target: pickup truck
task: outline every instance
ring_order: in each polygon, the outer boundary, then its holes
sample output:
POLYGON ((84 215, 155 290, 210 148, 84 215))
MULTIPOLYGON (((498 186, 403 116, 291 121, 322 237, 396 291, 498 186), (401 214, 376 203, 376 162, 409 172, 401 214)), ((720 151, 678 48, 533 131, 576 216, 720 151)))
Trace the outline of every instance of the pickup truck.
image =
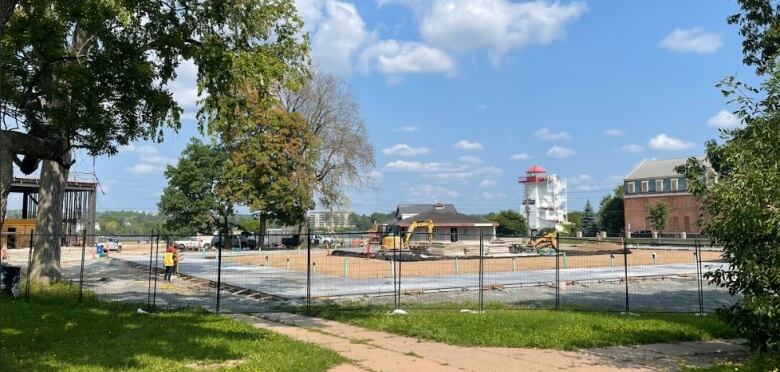
POLYGON ((327 244, 331 245, 334 243, 334 239, 332 237, 328 237, 320 235, 311 235, 310 240, 311 244, 316 245, 322 245, 327 244))
POLYGON ((202 248, 209 249, 211 245, 211 240, 200 237, 191 237, 185 240, 178 240, 173 242, 173 245, 179 250, 198 250, 202 248))

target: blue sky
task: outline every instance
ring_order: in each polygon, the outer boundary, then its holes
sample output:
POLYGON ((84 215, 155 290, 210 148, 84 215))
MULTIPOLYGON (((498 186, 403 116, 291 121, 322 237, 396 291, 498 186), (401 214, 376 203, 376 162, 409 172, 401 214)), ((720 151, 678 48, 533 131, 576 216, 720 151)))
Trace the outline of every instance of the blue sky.
MULTIPOLYGON (((498 0, 383 0, 377 1, 297 0, 297 4, 311 34, 313 60, 320 70, 340 75, 351 84, 359 101, 376 153, 375 188, 350 191, 352 209, 361 213, 391 210, 400 202, 452 202, 463 212, 477 213, 520 208, 521 190, 515 179, 536 163, 568 180, 570 209, 580 209, 588 199, 597 204, 640 160, 652 158, 685 157, 702 153, 704 141, 718 136, 718 128, 739 125, 714 84, 730 73, 751 81, 752 71, 741 65, 741 41, 736 28, 724 20, 738 9, 734 1, 626 1, 620 0, 537 2, 498 0)), ((194 69, 186 63, 172 89, 187 113, 183 129, 167 135, 163 144, 137 143, 110 158, 93 159, 78 154, 75 176, 82 178, 95 171, 105 192, 98 200, 100 210, 154 210, 165 182, 162 172, 166 164, 173 163, 191 136, 199 136, 192 117, 195 107, 194 69)))

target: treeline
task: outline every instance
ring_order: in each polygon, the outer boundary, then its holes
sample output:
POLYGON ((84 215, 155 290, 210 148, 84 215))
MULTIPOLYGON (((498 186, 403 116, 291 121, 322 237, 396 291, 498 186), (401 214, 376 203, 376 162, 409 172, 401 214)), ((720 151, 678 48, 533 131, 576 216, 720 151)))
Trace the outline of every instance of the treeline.
POLYGON ((583 211, 570 211, 568 214, 568 220, 570 224, 565 231, 572 236, 581 231, 585 237, 595 237, 599 231, 605 231, 610 235, 617 235, 623 233, 625 224, 624 211, 624 191, 622 186, 617 186, 611 194, 604 196, 600 202, 598 211, 595 211, 589 200, 587 201, 583 211))
MULTIPOLYGON (((96 213, 96 221, 100 227, 99 235, 139 235, 143 236, 159 232, 163 234, 169 233, 173 234, 190 235, 195 235, 198 231, 170 231, 165 227, 166 218, 160 215, 135 211, 108 211, 96 213)), ((260 224, 257 218, 248 214, 240 214, 231 217, 229 222, 233 228, 240 231, 256 232, 260 229, 260 224)), ((276 227, 276 223, 270 223, 268 227, 276 227)))

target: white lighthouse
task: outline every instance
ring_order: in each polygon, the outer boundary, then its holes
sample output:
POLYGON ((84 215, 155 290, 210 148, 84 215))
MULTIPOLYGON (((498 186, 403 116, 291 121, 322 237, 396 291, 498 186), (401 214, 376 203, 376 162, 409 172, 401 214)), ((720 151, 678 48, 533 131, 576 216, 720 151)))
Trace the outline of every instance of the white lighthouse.
POLYGON ((567 222, 567 190, 566 181, 561 179, 556 174, 548 175, 545 169, 540 166, 536 165, 527 170, 526 177, 520 177, 519 182, 524 185, 524 198, 522 204, 522 208, 531 234, 536 234, 545 229, 554 229, 561 232, 567 222))

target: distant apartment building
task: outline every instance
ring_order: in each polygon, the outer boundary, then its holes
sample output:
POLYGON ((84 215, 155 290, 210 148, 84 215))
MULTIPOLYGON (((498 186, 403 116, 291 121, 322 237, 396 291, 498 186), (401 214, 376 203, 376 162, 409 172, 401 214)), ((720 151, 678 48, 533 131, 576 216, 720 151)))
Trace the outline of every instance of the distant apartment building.
POLYGON ((632 170, 624 179, 624 187, 625 195, 624 202, 625 230, 629 232, 640 230, 652 230, 649 219, 648 206, 661 202, 667 203, 670 208, 670 213, 666 228, 659 233, 665 234, 678 233, 697 234, 701 233, 701 228, 697 222, 702 214, 702 205, 698 198, 689 192, 686 178, 674 171, 675 167, 682 165, 686 162, 687 158, 676 158, 674 159, 644 161, 632 170))
POLYGON ((324 229, 342 229, 351 227, 349 216, 352 213, 348 211, 311 211, 307 213, 310 228, 319 230, 324 229))

